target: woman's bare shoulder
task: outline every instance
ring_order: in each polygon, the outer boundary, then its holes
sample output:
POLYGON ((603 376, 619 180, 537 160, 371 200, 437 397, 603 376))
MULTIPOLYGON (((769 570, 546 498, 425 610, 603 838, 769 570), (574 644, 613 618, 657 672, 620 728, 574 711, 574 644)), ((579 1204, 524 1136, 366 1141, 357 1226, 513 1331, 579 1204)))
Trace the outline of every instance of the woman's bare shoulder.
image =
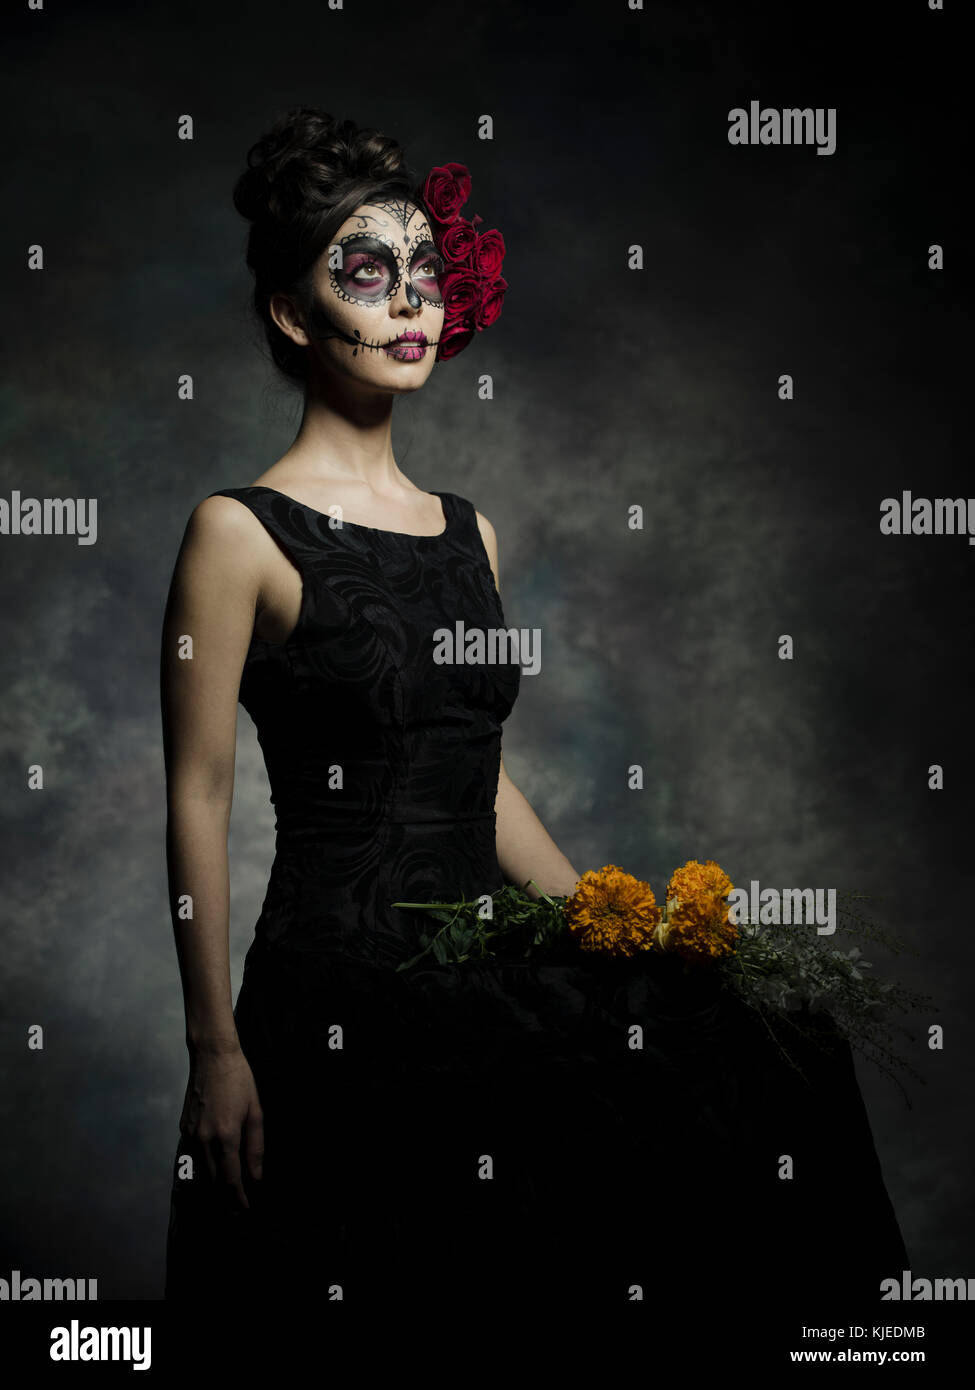
POLYGON ((237 546, 244 539, 250 541, 266 532, 250 508, 241 499, 216 493, 205 497, 195 505, 190 513, 186 526, 186 539, 193 543, 217 548, 237 546))
POLYGON ((494 526, 482 513, 475 508, 475 518, 495 581, 496 586, 499 586, 499 574, 498 541, 494 526))
POLYGON ((194 505, 187 521, 180 554, 180 564, 207 579, 221 577, 229 582, 243 582, 249 589, 260 583, 270 553, 276 548, 266 529, 247 505, 236 498, 212 493, 194 505))
POLYGON ((479 531, 489 552, 497 551, 497 533, 490 520, 475 508, 474 512, 479 531))
POLYGON ((248 506, 238 498, 214 492, 196 503, 189 515, 189 523, 216 531, 245 528, 249 519, 254 521, 253 514, 248 506))

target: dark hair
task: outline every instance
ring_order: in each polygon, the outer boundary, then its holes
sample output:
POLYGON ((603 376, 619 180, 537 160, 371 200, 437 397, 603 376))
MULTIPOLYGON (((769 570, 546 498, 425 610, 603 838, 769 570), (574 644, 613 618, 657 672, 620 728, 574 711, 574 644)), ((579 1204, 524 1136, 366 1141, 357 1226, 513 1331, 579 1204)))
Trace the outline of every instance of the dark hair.
POLYGON ((274 292, 292 293, 307 314, 311 307, 313 266, 344 221, 364 202, 404 196, 427 211, 417 188, 417 181, 398 142, 373 128, 359 128, 350 120, 339 122, 320 108, 300 106, 283 113, 247 153, 247 167, 234 185, 233 200, 237 211, 251 222, 245 258, 255 278, 253 304, 263 325, 274 363, 290 381, 304 384, 307 352, 279 329, 270 314, 269 301, 274 292))

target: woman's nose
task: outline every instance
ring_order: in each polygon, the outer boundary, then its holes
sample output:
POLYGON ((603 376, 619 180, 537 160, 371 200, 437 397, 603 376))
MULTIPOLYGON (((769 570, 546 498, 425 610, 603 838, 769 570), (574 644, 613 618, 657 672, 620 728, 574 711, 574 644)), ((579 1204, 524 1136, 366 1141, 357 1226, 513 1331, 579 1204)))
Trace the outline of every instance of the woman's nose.
POLYGON ((405 274, 393 299, 391 307, 394 315, 403 311, 404 305, 413 313, 421 307, 421 299, 408 277, 405 274))

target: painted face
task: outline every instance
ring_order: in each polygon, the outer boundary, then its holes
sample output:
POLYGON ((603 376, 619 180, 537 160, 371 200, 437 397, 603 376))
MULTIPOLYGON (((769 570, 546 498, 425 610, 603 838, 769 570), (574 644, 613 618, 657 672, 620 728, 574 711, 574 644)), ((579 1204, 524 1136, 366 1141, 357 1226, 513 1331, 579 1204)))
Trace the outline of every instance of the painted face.
POLYGON ((342 265, 330 270, 331 289, 345 302, 374 305, 385 303, 394 298, 404 277, 407 302, 415 309, 424 301, 435 306, 442 306, 443 301, 439 286, 443 263, 435 247, 426 218, 413 204, 399 202, 363 206, 344 226, 354 224, 354 230, 341 232, 333 244, 341 247, 342 265))
POLYGON ((426 380, 433 365, 444 316, 440 279, 444 266, 433 240, 427 217, 415 203, 399 200, 361 206, 340 228, 315 268, 313 304, 307 327, 313 350, 359 379, 412 390, 426 380))

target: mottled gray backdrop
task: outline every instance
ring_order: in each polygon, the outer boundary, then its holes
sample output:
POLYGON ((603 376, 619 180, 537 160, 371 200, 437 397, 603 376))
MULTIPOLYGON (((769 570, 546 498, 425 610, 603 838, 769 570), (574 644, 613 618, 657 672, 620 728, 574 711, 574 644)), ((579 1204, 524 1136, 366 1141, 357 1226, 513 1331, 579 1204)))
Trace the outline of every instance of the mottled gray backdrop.
MULTIPOLYGON (((970 643, 975 552, 963 538, 881 536, 882 497, 963 495, 961 420, 970 389, 960 350, 959 237, 955 18, 919 6, 734 4, 480 3, 348 3, 338 12, 308 0, 182 6, 150 0, 8 13, 3 190, 3 495, 98 497, 98 544, 85 548, 67 537, 0 537, 3 595, 3 891, 0 1271, 99 1277, 100 1297, 160 1298, 171 1168, 186 1074, 180 989, 167 909, 158 680, 159 631, 173 562, 189 511, 214 489, 250 483, 289 446, 298 422, 297 398, 275 383, 249 312, 244 232, 229 195, 247 149, 282 108, 306 101, 396 134, 419 170, 454 159, 473 170, 472 210, 504 231, 509 291, 500 323, 395 409, 396 459, 416 484, 466 495, 497 527, 507 622, 542 629, 542 674, 527 678, 505 733, 506 765, 576 868, 620 863, 661 888, 686 857, 715 857, 738 883, 855 888, 884 897, 874 911, 917 950, 892 968, 938 1001, 945 1051, 906 1045, 927 1085, 911 1083, 912 1111, 873 1069, 859 1069, 883 1167, 917 1274, 974 1276, 970 1181, 972 1038, 970 643), (756 98, 764 105, 837 107, 837 152, 729 146, 727 111, 756 98), (930 243, 946 244, 947 270, 926 269, 930 243), (44 1051, 26 1050, 26 1027, 44 1025, 44 1051), (795 376, 795 401, 777 399, 779 374, 795 376), (26 790, 27 767, 44 766, 44 791, 26 790), (33 243, 44 245, 44 272, 24 268, 33 243), (777 659, 779 634, 794 636, 795 661, 777 659), (476 139, 480 114, 494 115, 494 141, 476 139), (629 764, 644 765, 644 790, 627 790, 629 764), (944 764, 945 790, 927 789, 930 764, 944 764), (175 138, 182 113, 196 122, 192 143, 175 138), (180 374, 194 377, 193 402, 176 399, 180 374), (478 374, 492 374, 494 400, 478 400, 478 374), (626 268, 630 244, 643 245, 645 269, 626 268), (631 504, 644 507, 643 532, 626 527, 631 504)), ((234 991, 259 910, 272 853, 273 817, 252 724, 241 712, 232 848, 234 991)))

